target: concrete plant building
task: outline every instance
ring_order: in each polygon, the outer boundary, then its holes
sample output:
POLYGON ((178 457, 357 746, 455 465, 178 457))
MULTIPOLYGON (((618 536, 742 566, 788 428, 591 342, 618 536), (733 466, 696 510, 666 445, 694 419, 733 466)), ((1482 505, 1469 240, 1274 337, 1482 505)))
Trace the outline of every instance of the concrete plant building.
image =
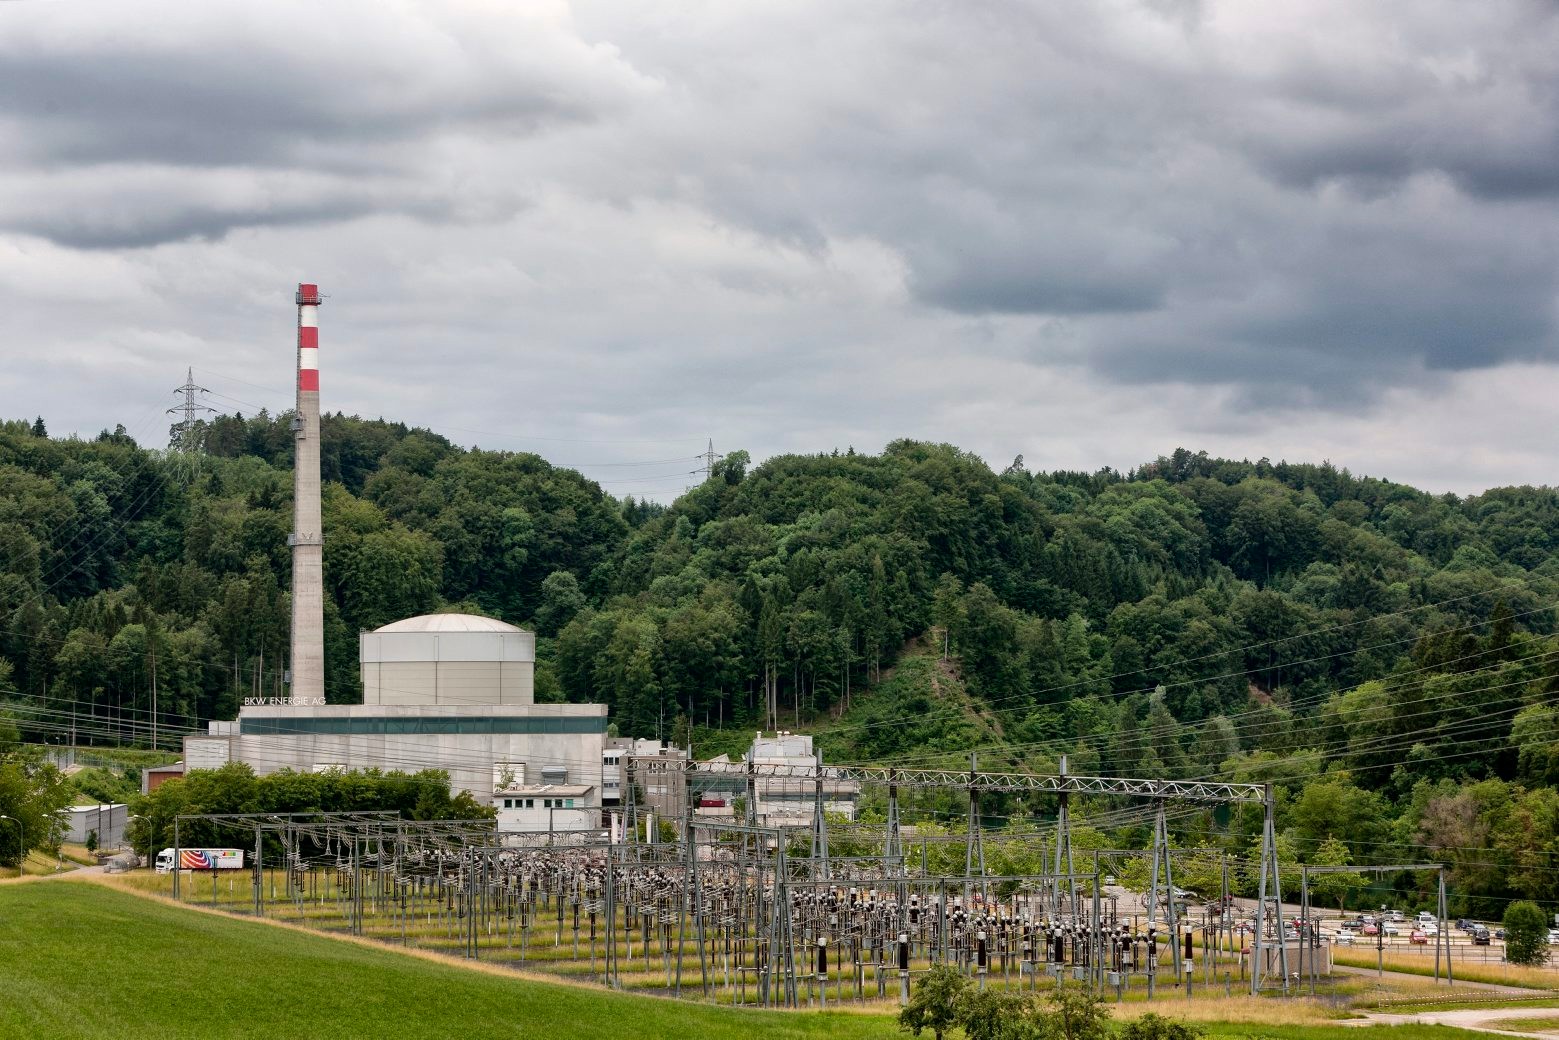
POLYGON ((412 771, 441 768, 449 773, 452 787, 500 809, 500 820, 517 829, 548 829, 548 814, 504 813, 525 800, 569 799, 568 809, 597 809, 601 803, 606 716, 604 704, 534 704, 534 634, 494 619, 461 614, 434 614, 396 622, 359 637, 364 703, 353 705, 245 705, 236 723, 213 723, 207 735, 186 737, 186 763, 208 769, 229 760, 247 762, 257 773, 369 769, 412 771))
POLYGON ((603 805, 616 806, 624 803, 626 795, 624 789, 627 759, 631 758, 655 760, 640 763, 636 783, 639 803, 655 808, 657 812, 678 814, 685 810, 686 798, 686 751, 658 740, 639 738, 608 737, 603 752, 603 805))
MULTIPOLYGON (((772 777, 758 781, 756 787, 756 816, 762 824, 770 826, 807 824, 811 821, 815 808, 817 786, 815 782, 772 777)), ((757 734, 749 752, 749 760, 759 767, 770 766, 786 768, 809 769, 823 766, 821 754, 814 749, 812 736, 781 731, 771 736, 757 734)), ((860 794, 860 785, 853 781, 826 780, 822 786, 824 810, 854 821, 860 794)))
MULTIPOLYGON (((812 736, 781 731, 770 737, 758 732, 746 756, 737 763, 725 754, 705 761, 725 768, 752 762, 755 774, 752 780, 753 812, 758 823, 764 826, 807 826, 813 820, 819 787, 815 780, 802 778, 823 765, 820 752, 815 751, 812 736)), ((748 777, 738 770, 728 769, 717 772, 694 775, 696 812, 705 816, 734 816, 737 802, 746 800, 748 777)), ((827 779, 821 785, 824 812, 855 820, 861 788, 855 781, 827 779)))

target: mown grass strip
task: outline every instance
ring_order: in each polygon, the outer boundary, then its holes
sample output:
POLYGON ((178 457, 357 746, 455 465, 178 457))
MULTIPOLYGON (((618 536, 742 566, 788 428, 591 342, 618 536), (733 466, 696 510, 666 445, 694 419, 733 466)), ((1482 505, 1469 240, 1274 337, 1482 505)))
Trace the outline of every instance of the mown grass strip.
MULTIPOLYGON (((740 1038, 879 1040, 900 1036, 889 1013, 755 1011, 605 992, 593 987, 533 981, 490 967, 481 970, 375 946, 176 906, 103 885, 60 880, 0 886, 0 1036, 48 1040, 127 1035, 142 1040, 220 1040, 266 1036, 295 1040, 367 1038, 577 1038, 722 1040, 740 1038)), ((1363 1040, 1357 1028, 1285 1024, 1304 1014, 1300 1006, 1242 997, 1225 1008, 1248 1021, 1208 1023, 1211 1036, 1273 1040, 1363 1040)), ((1402 1026, 1369 1028, 1370 1040, 1453 1040, 1472 1035, 1439 1027, 1402 1026)), ((1219 1017, 1217 1002, 1194 1012, 1189 1001, 1167 1011, 1219 1017)))

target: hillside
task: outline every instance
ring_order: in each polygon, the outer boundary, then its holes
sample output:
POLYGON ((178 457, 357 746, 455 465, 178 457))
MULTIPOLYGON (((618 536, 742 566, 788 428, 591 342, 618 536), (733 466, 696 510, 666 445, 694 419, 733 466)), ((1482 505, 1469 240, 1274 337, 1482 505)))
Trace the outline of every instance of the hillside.
MULTIPOLYGON (((702 751, 735 750, 755 728, 816 728, 833 759, 962 764, 972 746, 991 764, 1050 769, 1064 752, 1077 772, 1273 780, 1289 858, 1314 856, 1334 837, 1356 862, 1443 857, 1457 863, 1457 890, 1487 911, 1514 894, 1559 902, 1549 843, 1559 840, 1555 614, 1559 496, 1551 489, 1505 488, 1468 498, 1437 496, 1326 465, 1219 460, 1181 450, 1125 473, 997 471, 953 446, 897 441, 881 453, 775 457, 753 468, 739 451, 669 508, 614 499, 578 474, 529 455, 463 449, 427 431, 333 415, 324 421, 327 645, 331 700, 356 698, 355 632, 402 616, 454 607, 533 626, 541 635, 540 698, 606 701, 621 733, 687 737, 702 751)), ((117 432, 90 441, 54 440, 23 421, 0 426, 0 683, 27 739, 145 743, 154 674, 162 733, 233 715, 243 694, 278 691, 285 660, 290 441, 285 417, 221 418, 202 429, 206 458, 148 452, 117 432)), ((1245 849, 1249 821, 1180 820, 1185 835, 1245 849)))
POLYGON ((627 1040, 688 1034, 718 1040, 762 1034, 782 1039, 892 1037, 895 1028, 882 1018, 845 1014, 800 1015, 715 1008, 506 977, 392 951, 165 905, 90 883, 52 881, 0 886, 0 976, 5 979, 5 999, 0 1002, 0 1035, 41 1040, 113 1036, 215 1040, 270 1036, 301 1040, 382 1037, 477 1040, 520 1035, 589 1040, 609 1034, 627 1040))

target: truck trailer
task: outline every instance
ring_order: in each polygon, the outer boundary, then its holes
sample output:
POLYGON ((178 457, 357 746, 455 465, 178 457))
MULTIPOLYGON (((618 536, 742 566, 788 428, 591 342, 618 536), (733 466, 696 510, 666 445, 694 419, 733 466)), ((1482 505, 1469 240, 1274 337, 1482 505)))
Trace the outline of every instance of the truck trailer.
MULTIPOLYGON (((212 870, 239 869, 244 866, 244 851, 239 849, 214 849, 182 848, 177 850, 179 870, 212 870)), ((157 873, 168 873, 173 869, 175 850, 167 847, 156 856, 155 869, 157 873)))

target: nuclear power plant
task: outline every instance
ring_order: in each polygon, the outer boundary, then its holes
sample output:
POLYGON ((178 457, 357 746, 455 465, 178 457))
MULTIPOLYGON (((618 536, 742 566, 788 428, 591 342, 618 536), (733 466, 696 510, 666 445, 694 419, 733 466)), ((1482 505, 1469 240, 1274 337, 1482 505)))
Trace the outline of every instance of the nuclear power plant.
POLYGON ((446 770, 452 787, 498 808, 501 830, 585 829, 600 824, 607 708, 602 704, 534 704, 535 634, 498 620, 459 613, 432 614, 398 621, 359 635, 360 688, 345 694, 325 673, 323 609, 323 530, 320 459, 319 309, 323 298, 316 283, 300 283, 297 288, 294 526, 288 540, 292 551, 290 685, 286 696, 246 701, 235 722, 212 722, 207 734, 185 737, 185 769, 213 768, 229 762, 245 762, 258 773, 339 769, 446 770), (326 689, 336 691, 338 703, 330 704, 326 689))
MULTIPOLYGON (((451 786, 494 808, 495 821, 405 820, 367 812, 178 816, 169 863, 178 862, 179 821, 199 821, 242 838, 253 860, 252 912, 409 944, 431 938, 446 952, 458 936, 463 956, 523 965, 533 943, 540 963, 617 988, 636 987, 741 1004, 800 1006, 803 983, 819 1002, 886 998, 895 976, 901 1001, 908 1001, 911 970, 953 964, 980 981, 1036 989, 1041 975, 1123 995, 1135 978, 1150 998, 1158 985, 1209 985, 1237 965, 1253 996, 1330 971, 1330 950, 1285 927, 1273 789, 1270 784, 1075 775, 1062 755, 1058 775, 982 771, 972 752, 967 770, 890 765, 826 766, 810 735, 758 732, 746 756, 704 759, 648 741, 607 741, 607 708, 598 704, 535 704, 535 634, 499 619, 438 612, 399 620, 357 635, 361 686, 347 691, 325 670, 318 329, 319 287, 307 282, 297 287, 297 389, 291 686, 288 695, 245 703, 236 719, 184 739, 187 770, 244 762, 256 772, 443 769, 451 786), (1176 874, 1198 850, 1171 849, 1170 818, 1238 810, 1261 822, 1256 908, 1250 925, 1230 915, 1229 860, 1223 859, 1222 890, 1204 918, 1199 949, 1176 874), (1073 855, 1071 799, 1104 799, 1119 826, 1153 827, 1152 850, 1094 850, 1091 865, 1073 855), (992 796, 1054 801, 1053 828, 1003 827, 989 835, 996 872, 987 869, 985 821, 992 796), (1146 932, 1123 918, 1109 873, 1147 856, 1146 932), (901 825, 900 797, 937 820, 954 798, 965 804, 965 834, 901 825), (857 823, 855 809, 866 785, 883 794, 884 817, 857 823), (279 886, 263 884, 269 866, 286 866, 279 886)), ((1305 871, 1440 870, 1438 914, 1448 979, 1450 958, 1443 866, 1307 867, 1305 871)), ((1301 907, 1308 918, 1308 872, 1301 879, 1301 907)), ((172 870, 172 896, 180 898, 180 870, 172 870)))

